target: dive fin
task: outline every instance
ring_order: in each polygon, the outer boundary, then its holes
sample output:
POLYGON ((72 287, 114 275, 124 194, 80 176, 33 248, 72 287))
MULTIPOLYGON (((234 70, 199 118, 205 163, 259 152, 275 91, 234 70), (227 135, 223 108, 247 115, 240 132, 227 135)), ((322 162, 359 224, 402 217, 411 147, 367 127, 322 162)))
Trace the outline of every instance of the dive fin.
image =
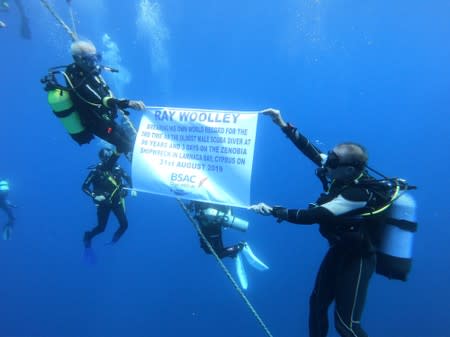
POLYGON ((245 257, 249 264, 254 268, 261 271, 268 270, 269 268, 266 264, 262 262, 259 258, 255 256, 247 242, 242 251, 242 253, 245 257))
POLYGON ((90 247, 86 247, 84 251, 84 262, 89 265, 95 265, 97 261, 96 256, 92 248, 90 247))
POLYGON ((248 288, 248 282, 246 273, 244 267, 243 263, 242 262, 241 255, 242 254, 238 253, 235 259, 236 261, 236 271, 242 288, 245 290, 248 288))

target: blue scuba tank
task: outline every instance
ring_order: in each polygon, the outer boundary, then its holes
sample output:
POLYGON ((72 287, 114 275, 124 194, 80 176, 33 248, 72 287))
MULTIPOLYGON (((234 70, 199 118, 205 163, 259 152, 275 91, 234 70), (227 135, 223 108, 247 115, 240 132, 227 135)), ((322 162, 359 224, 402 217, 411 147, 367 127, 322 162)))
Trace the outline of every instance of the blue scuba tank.
POLYGON ((376 272, 391 279, 406 281, 412 265, 412 253, 414 234, 417 230, 416 203, 413 197, 409 194, 405 192, 400 195, 393 203, 388 211, 387 218, 381 230, 379 240, 377 247, 377 261, 376 272))
POLYGON ((213 221, 218 221, 225 227, 229 227, 241 231, 247 231, 249 224, 246 220, 235 217, 232 213, 230 208, 226 213, 211 207, 204 209, 203 214, 208 220, 213 221))
POLYGON ((9 191, 9 184, 7 180, 0 180, 0 195, 7 195, 9 191))

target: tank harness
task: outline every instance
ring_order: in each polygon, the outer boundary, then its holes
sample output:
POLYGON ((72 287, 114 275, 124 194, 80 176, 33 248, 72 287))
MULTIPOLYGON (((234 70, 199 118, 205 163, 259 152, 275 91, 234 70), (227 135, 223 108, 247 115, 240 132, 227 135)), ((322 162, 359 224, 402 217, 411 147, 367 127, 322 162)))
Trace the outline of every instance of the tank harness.
MULTIPOLYGON (((383 175, 382 179, 376 180, 360 181, 361 176, 354 181, 356 185, 366 188, 372 196, 368 203, 376 198, 386 201, 374 208, 367 206, 354 212, 350 216, 364 220, 374 216, 381 216, 383 219, 377 229, 369 228, 371 234, 371 238, 376 249, 377 260, 376 273, 391 279, 406 281, 412 266, 412 251, 414 234, 417 230, 416 207, 415 201, 408 191, 418 188, 408 184, 405 179, 395 178, 389 178, 383 175)), ((381 175, 381 174, 370 168, 369 169, 381 175)), ((341 190, 348 188, 348 185, 341 190)))
MULTIPOLYGON (((377 261, 376 272, 377 273, 391 279, 406 281, 412 266, 412 253, 414 234, 417 230, 416 202, 408 191, 416 189, 416 187, 408 185, 406 181, 402 179, 395 178, 393 179, 385 179, 375 182, 380 186, 390 191, 390 197, 385 204, 377 209, 373 209, 361 214, 362 218, 382 214, 385 218, 378 229, 374 232, 375 236, 373 239, 376 246, 377 261)), ((378 191, 372 190, 373 193, 379 193, 378 191)))

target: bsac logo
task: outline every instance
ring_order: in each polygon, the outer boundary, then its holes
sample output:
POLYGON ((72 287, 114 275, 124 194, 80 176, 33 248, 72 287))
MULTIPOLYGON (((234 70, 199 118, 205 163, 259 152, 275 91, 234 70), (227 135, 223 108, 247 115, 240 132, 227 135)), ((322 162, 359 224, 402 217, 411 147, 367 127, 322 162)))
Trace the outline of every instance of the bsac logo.
POLYGON ((180 173, 172 173, 170 177, 171 182, 174 183, 184 183, 197 184, 197 177, 196 175, 192 175, 180 173))
POLYGON ((171 184, 182 185, 186 186, 187 185, 191 185, 191 187, 201 187, 203 184, 208 178, 206 177, 201 178, 194 174, 189 174, 172 172, 170 175, 170 180, 171 184))

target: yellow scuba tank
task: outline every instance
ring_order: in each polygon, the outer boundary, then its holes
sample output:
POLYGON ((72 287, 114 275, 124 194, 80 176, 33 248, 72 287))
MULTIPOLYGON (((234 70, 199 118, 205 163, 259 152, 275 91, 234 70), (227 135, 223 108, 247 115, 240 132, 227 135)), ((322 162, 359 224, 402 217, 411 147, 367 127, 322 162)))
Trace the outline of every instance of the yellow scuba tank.
POLYGON ((52 109, 55 115, 63 125, 66 130, 75 141, 80 145, 89 143, 93 139, 93 135, 85 128, 81 121, 79 113, 75 110, 74 105, 71 99, 68 91, 61 88, 55 88, 48 91, 48 102, 52 109))

